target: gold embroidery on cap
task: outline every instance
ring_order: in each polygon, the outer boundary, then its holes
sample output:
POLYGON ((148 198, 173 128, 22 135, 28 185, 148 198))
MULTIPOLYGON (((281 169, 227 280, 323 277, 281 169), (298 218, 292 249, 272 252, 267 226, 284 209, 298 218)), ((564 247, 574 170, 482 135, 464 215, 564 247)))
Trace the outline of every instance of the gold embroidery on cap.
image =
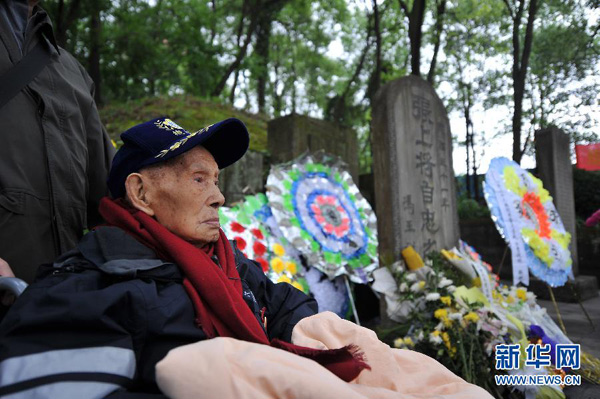
POLYGON ((174 143, 167 149, 161 151, 155 158, 160 158, 164 156, 171 151, 173 151, 185 144, 190 138, 203 133, 207 131, 209 128, 213 126, 213 124, 211 124, 198 131, 191 133, 190 133, 185 137, 179 140, 174 143))
POLYGON ((171 120, 170 119, 166 119, 161 121, 160 120, 155 122, 155 124, 158 128, 170 131, 173 134, 178 136, 186 134, 186 131, 180 126, 171 120))

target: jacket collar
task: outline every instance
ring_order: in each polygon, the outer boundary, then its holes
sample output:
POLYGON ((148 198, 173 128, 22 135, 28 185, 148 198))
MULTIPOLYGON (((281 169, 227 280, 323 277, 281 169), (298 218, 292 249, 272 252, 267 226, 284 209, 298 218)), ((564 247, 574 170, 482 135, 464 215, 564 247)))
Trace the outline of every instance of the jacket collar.
POLYGON ((95 265, 104 272, 115 275, 127 275, 134 276, 140 271, 153 269, 166 265, 174 265, 173 263, 158 259, 153 250, 145 246, 121 229, 113 226, 103 226, 97 228, 84 236, 77 246, 78 250, 82 256, 95 265))

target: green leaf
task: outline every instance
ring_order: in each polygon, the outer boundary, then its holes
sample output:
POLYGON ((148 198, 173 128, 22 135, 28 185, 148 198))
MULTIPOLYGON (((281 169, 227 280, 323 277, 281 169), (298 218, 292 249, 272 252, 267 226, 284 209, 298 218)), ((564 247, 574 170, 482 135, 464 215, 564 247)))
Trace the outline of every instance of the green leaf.
POLYGON ((314 253, 315 252, 319 252, 321 250, 321 246, 315 241, 313 239, 311 242, 311 247, 314 253))
POLYGON ((360 263, 364 266, 367 266, 371 264, 372 262, 372 261, 369 255, 365 254, 362 254, 359 259, 360 259, 360 263))
POLYGON ((244 212, 239 212, 237 218, 238 222, 246 226, 251 224, 251 220, 249 216, 244 212))
POLYGON ((303 238, 305 240, 310 240, 312 238, 309 233, 304 230, 301 230, 300 234, 301 238, 303 238))
POLYGON ((301 172, 299 172, 299 171, 295 169, 288 172, 289 177, 294 181, 298 180, 301 176, 301 172))
POLYGON ((335 253, 333 259, 333 263, 337 265, 341 265, 342 263, 342 255, 339 253, 335 253))
POLYGON ((377 255, 377 246, 371 243, 369 243, 367 247, 367 251, 372 257, 376 257, 377 255))

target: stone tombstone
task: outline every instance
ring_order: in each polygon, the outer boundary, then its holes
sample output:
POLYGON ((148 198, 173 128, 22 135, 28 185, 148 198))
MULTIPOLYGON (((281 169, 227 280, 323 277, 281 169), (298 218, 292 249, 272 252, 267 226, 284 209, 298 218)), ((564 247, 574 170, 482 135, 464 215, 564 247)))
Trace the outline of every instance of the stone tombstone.
POLYGON ((351 129, 342 127, 334 123, 296 114, 292 114, 287 116, 268 121, 268 149, 271 155, 271 162, 275 164, 290 161, 301 155, 307 150, 313 152, 320 150, 339 156, 348 164, 349 171, 354 180, 358 185, 359 172, 358 143, 356 133, 351 129))
POLYGON ((571 240, 570 249, 573 262, 573 274, 578 276, 578 266, 575 207, 572 168, 570 156, 570 141, 568 135, 556 127, 535 131, 535 138, 536 160, 538 176, 543 182, 544 188, 548 190, 553 199, 554 204, 566 230, 571 234, 571 240))
POLYGON ((225 197, 226 205, 229 206, 234 203, 243 200, 246 195, 252 195, 264 191, 263 170, 263 154, 249 150, 239 161, 221 171, 219 178, 219 187, 225 197))
POLYGON ((372 137, 373 168, 375 179, 375 196, 378 225, 379 253, 381 261, 386 264, 401 257, 400 251, 411 244, 421 256, 432 250, 448 249, 458 245, 459 230, 456 200, 456 190, 452 159, 452 141, 447 113, 441 101, 430 84, 415 76, 407 76, 388 83, 378 91, 373 106, 372 137))

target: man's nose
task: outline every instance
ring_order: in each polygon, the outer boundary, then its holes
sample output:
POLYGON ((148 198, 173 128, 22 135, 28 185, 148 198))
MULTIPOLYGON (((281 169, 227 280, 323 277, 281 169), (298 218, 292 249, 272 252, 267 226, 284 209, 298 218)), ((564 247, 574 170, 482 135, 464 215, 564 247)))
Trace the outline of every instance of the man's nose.
POLYGON ((225 201, 225 198, 221 192, 218 186, 215 186, 215 192, 212 197, 211 206, 217 209, 224 205, 225 201))

